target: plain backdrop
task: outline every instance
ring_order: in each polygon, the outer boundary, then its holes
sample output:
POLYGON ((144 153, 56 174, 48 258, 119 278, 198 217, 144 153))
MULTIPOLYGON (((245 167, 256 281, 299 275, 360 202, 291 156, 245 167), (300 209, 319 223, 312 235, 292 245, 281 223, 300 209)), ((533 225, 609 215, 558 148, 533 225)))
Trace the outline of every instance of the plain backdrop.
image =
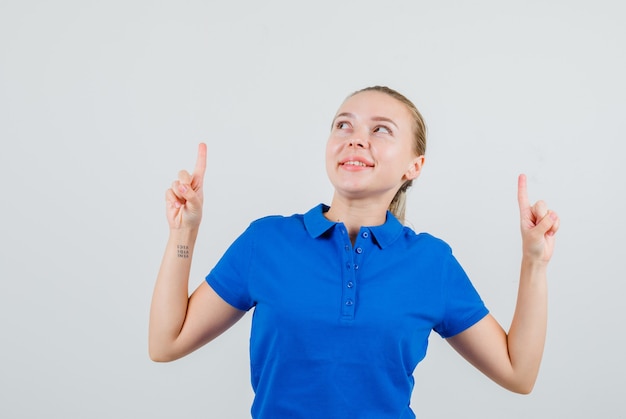
POLYGON ((147 354, 148 312, 153 285, 167 237, 164 194, 180 169, 193 169, 198 141, 208 143, 205 215, 194 259, 190 288, 197 286, 235 237, 256 217, 303 212, 333 196, 324 168, 324 148, 333 115, 346 95, 359 88, 380 83, 400 90, 416 103, 428 123, 429 142, 424 172, 409 194, 408 223, 417 231, 427 231, 448 241, 495 317, 508 329, 514 308, 520 257, 516 181, 518 173, 528 173, 530 200, 543 199, 562 216, 556 251, 549 272, 549 331, 542 368, 534 392, 526 397, 509 393, 491 382, 458 356, 436 333, 431 336, 428 356, 416 371, 412 407, 420 418, 625 418, 624 304, 625 198, 624 154, 626 138, 626 15, 622 1, 264 1, 0 1, 0 416, 4 418, 171 418, 175 417, 248 418, 251 399, 248 358, 249 314, 221 337, 186 358, 167 364, 152 363, 147 354))

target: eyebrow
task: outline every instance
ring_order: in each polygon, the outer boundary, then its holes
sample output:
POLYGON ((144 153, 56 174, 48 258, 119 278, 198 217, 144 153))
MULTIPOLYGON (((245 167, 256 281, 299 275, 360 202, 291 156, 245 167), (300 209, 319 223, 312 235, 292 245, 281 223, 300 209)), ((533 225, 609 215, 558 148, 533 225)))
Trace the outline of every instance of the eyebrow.
POLYGON ((371 118, 371 120, 381 122, 387 122, 393 125, 398 129, 398 127, 396 123, 391 119, 386 117, 378 116, 376 117, 371 118))
MULTIPOLYGON (((372 121, 383 122, 387 122, 393 125, 398 129, 398 127, 396 123, 391 119, 386 117, 380 116, 375 116, 371 118, 372 121)), ((355 115, 351 113, 347 112, 343 112, 339 114, 334 118, 333 123, 339 118, 342 117, 346 117, 354 119, 355 115)))

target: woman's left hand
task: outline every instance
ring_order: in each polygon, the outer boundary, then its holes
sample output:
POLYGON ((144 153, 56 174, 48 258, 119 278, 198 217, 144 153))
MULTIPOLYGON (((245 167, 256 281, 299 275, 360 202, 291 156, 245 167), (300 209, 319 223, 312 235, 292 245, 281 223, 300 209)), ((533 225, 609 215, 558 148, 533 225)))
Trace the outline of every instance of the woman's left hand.
POLYGON ((545 202, 540 200, 531 206, 528 199, 527 190, 527 180, 525 175, 521 174, 518 179, 518 200, 520 212, 520 224, 522 237, 523 253, 523 257, 536 261, 548 263, 552 257, 554 246, 555 236, 560 224, 558 215, 553 211, 548 208, 545 202))

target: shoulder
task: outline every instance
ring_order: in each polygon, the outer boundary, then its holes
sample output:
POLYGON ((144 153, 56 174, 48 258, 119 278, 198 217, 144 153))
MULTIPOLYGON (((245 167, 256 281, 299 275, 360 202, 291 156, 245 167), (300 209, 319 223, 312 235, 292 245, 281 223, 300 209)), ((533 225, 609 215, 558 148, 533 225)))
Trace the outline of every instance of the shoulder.
POLYGON ((288 231, 292 232, 304 228, 303 214, 294 214, 289 216, 279 215, 268 215, 257 219, 251 222, 248 228, 249 231, 259 234, 264 234, 270 232, 273 234, 283 231, 288 231))
POLYGON ((417 233, 409 227, 404 227, 401 241, 405 242, 410 247, 413 249, 442 254, 448 254, 452 252, 450 245, 442 239, 426 232, 417 233))

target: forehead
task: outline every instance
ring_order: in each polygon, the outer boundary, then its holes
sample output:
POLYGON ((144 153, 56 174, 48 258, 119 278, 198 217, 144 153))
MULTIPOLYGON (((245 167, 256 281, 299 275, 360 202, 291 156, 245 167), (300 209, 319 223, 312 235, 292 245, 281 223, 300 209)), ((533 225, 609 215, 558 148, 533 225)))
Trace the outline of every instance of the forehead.
POLYGON ((410 112, 405 104, 385 93, 376 91, 364 91, 356 94, 347 98, 340 107, 337 113, 351 113, 358 117, 364 118, 377 117, 386 117, 391 119, 397 123, 411 123, 411 116, 410 112))

